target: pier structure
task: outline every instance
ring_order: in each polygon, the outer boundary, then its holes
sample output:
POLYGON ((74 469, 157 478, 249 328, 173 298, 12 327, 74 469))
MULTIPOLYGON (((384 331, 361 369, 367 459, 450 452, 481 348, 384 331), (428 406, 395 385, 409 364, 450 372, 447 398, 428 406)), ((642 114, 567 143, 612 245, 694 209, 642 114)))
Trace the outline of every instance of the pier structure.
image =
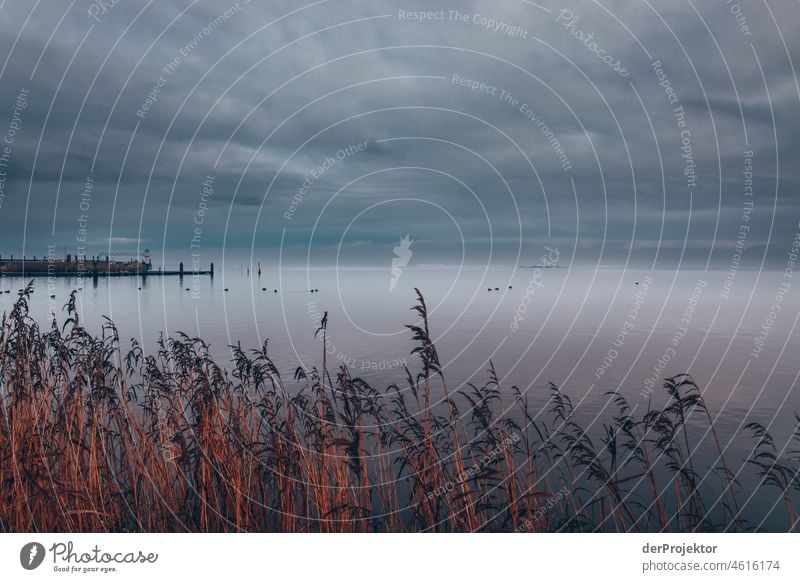
MULTIPOLYGON (((88 277, 139 276, 143 277, 154 276, 166 276, 177 275, 181 277, 185 274, 182 261, 178 270, 173 270, 161 268, 153 268, 149 251, 145 251, 144 260, 133 259, 126 261, 113 260, 107 255, 103 257, 99 255, 88 256, 67 254, 63 259, 58 259, 50 255, 16 258, 12 255, 6 257, 0 256, 0 276, 26 276, 69 277, 88 277)), ((214 276, 214 266, 212 262, 207 270, 201 270, 193 269, 190 273, 194 275, 201 275, 214 276)))

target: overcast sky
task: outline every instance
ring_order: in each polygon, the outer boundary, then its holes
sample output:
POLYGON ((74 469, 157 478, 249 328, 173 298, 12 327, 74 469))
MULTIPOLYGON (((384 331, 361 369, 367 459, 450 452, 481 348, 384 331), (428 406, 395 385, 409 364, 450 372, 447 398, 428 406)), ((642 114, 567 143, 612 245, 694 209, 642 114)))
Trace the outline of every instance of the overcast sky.
POLYGON ((559 249, 562 259, 584 264, 727 267, 741 248, 744 265, 783 267, 800 221, 800 90, 793 71, 800 69, 800 6, 795 2, 672 1, 534 2, 515 0, 466 2, 296 1, 119 0, 115 2, 2 0, 0 10, 0 255, 43 255, 52 244, 60 254, 85 247, 86 254, 130 253, 146 248, 185 260, 198 251, 204 263, 222 251, 266 262, 385 263, 404 234, 411 238, 415 264, 535 264, 550 247, 559 249), (752 186, 745 181, 752 165, 752 186))

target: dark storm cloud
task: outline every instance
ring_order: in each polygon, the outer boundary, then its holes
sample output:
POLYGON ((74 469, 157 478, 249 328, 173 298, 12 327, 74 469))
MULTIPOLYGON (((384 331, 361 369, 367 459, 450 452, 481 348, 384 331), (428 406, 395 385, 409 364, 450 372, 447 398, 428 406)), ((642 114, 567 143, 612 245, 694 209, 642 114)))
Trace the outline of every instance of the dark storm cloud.
POLYGON ((744 261, 780 265, 798 227, 798 86, 792 72, 799 60, 797 5, 750 2, 526 2, 521 0, 460 2, 216 2, 120 0, 114 5, 79 0, 72 4, 8 0, 0 12, 0 56, 5 62, 0 89, 0 135, 18 117, 0 198, 0 247, 3 253, 44 254, 48 243, 74 250, 79 219, 87 218, 87 254, 148 247, 186 256, 202 208, 202 249, 211 254, 224 247, 274 260, 282 243, 292 258, 304 258, 310 243, 312 260, 383 261, 401 235, 411 234, 421 263, 488 260, 535 262, 545 245, 556 245, 577 261, 674 265, 679 261, 726 266, 744 223, 748 229, 744 261), (750 219, 743 223, 745 154, 753 150, 754 204, 750 219), (204 209, 203 182, 213 175, 214 193, 204 209), (21 89, 28 90, 26 108, 15 107, 21 89), (421 22, 414 11, 436 11, 421 22), (453 80, 476 81, 475 91, 453 80), (87 178, 94 186, 84 205, 87 178))

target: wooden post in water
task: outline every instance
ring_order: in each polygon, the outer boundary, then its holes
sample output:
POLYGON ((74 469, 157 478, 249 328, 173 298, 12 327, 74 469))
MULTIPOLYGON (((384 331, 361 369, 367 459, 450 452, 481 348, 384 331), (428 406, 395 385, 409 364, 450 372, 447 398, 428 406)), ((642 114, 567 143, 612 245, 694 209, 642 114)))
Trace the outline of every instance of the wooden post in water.
POLYGON ((210 276, 213 280, 214 274, 214 264, 212 261, 210 264, 210 276))

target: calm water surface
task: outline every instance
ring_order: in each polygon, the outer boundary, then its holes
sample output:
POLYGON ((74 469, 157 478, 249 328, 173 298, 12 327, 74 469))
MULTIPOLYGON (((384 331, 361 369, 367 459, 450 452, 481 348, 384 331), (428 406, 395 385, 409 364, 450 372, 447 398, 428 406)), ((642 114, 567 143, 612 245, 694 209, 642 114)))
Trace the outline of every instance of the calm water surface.
MULTIPOLYGON (((650 398, 660 402, 664 392, 658 387, 666 375, 689 371, 701 386, 725 443, 740 456, 752 443, 734 436, 744 421, 756 420, 770 426, 780 443, 790 437, 792 412, 800 409, 796 384, 800 365, 800 333, 796 328, 800 307, 800 295, 781 271, 740 271, 727 286, 725 271, 683 270, 679 272, 581 268, 480 270, 444 268, 405 269, 392 291, 390 269, 303 269, 265 270, 260 277, 237 268, 218 272, 216 278, 151 277, 143 282, 137 278, 63 279, 37 279, 31 309, 35 318, 45 322, 51 309, 63 320, 61 308, 73 288, 81 286, 78 297, 84 324, 96 330, 104 314, 114 319, 123 337, 135 337, 151 349, 160 333, 199 335, 209 342, 220 359, 230 358, 229 344, 241 342, 244 347, 256 347, 268 339, 270 353, 288 379, 297 366, 319 366, 323 347, 313 335, 325 310, 329 317, 329 362, 349 364, 355 373, 380 386, 404 381, 400 363, 417 364, 409 354, 413 345, 406 324, 414 323, 415 286, 423 292, 429 306, 432 332, 451 388, 485 380, 490 359, 498 370, 506 406, 511 402, 511 384, 527 390, 533 403, 545 402, 547 382, 556 383, 571 395, 586 423, 606 421, 612 411, 604 392, 620 389, 640 414, 650 398)), ((0 287, 13 292, 0 295, 0 310, 7 311, 24 281, 2 277, 0 287)), ((700 417, 691 420, 704 431, 700 417)))

